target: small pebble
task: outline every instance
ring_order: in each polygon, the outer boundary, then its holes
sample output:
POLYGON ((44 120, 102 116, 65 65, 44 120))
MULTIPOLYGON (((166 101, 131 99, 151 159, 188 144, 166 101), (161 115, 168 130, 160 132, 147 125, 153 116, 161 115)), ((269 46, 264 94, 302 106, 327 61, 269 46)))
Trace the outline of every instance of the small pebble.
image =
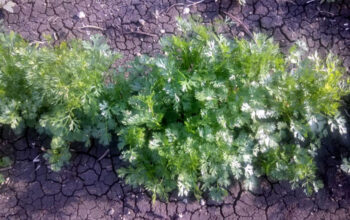
POLYGON ((144 21, 146 20, 140 19, 139 18, 139 23, 143 26, 144 26, 146 22, 144 21))
POLYGON ((183 11, 183 14, 189 14, 190 13, 190 9, 187 7, 185 7, 183 11))
POLYGON ((237 35, 240 37, 244 37, 245 33, 244 35, 244 32, 241 32, 237 35))
POLYGON ((155 19, 158 19, 160 15, 159 11, 157 10, 156 9, 154 15, 155 19))
POLYGON ((112 208, 108 211, 108 215, 112 216, 115 212, 116 211, 112 208))
POLYGON ((86 17, 85 13, 82 11, 80 11, 77 16, 79 16, 77 17, 81 19, 86 17))

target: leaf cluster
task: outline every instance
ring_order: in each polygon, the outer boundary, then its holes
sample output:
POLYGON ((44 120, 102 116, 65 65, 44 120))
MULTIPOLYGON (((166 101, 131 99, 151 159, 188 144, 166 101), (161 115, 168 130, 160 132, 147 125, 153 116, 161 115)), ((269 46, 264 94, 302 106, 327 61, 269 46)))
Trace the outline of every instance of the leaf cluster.
POLYGON ((102 36, 95 36, 89 41, 74 40, 68 43, 64 42, 57 46, 44 46, 37 44, 30 44, 14 33, 1 32, 0 37, 0 123, 9 125, 18 132, 27 126, 36 128, 40 132, 45 133, 53 137, 50 148, 44 156, 49 159, 52 170, 58 170, 70 159, 69 143, 75 141, 83 142, 89 147, 91 138, 97 138, 101 144, 107 145, 111 139, 111 133, 117 129, 118 123, 116 116, 121 113, 120 108, 126 100, 126 95, 129 90, 126 81, 123 76, 117 76, 110 67, 119 56, 110 50, 102 36), (105 84, 108 78, 110 85, 105 84), (128 91, 123 94, 122 90, 128 91))
POLYGON ((179 29, 182 35, 169 37, 162 40, 162 49, 164 53, 156 57, 143 57, 136 59, 129 71, 139 77, 131 87, 138 93, 129 99, 130 109, 124 112, 123 122, 125 126, 120 133, 122 139, 119 146, 123 151, 123 159, 129 162, 130 166, 119 170, 119 174, 126 178, 126 182, 133 185, 144 185, 153 195, 153 200, 157 195, 166 199, 169 192, 176 190, 180 196, 186 196, 192 193, 199 199, 207 191, 211 198, 218 200, 227 194, 227 189, 235 180, 243 181, 247 189, 252 189, 257 183, 257 178, 263 175, 275 180, 288 180, 295 186, 302 185, 309 194, 323 185, 316 178, 316 167, 314 159, 322 137, 328 134, 328 126, 346 133, 344 118, 339 115, 338 110, 340 97, 349 91, 342 82, 342 71, 333 55, 329 55, 324 61, 316 54, 308 56, 305 45, 300 43, 292 48, 287 56, 282 54, 277 44, 263 35, 256 34, 253 41, 238 39, 231 40, 215 33, 212 29, 195 23, 179 20, 179 29))

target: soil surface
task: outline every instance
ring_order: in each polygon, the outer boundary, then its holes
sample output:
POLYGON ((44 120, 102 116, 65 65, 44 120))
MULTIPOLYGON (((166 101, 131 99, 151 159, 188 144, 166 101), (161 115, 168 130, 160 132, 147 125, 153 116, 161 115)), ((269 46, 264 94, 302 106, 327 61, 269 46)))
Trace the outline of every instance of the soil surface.
MULTIPOLYGON (((144 189, 133 189, 116 176, 115 170, 123 164, 119 158, 119 153, 114 150, 113 143, 109 149, 96 145, 90 149, 76 147, 71 164, 60 172, 53 172, 48 169, 41 149, 48 146, 49 139, 41 136, 30 130, 26 131, 22 136, 14 136, 8 128, 0 128, 0 153, 11 157, 14 162, 11 169, 1 171, 7 179, 6 183, 0 187, 0 219, 273 219, 331 219, 350 219, 350 178, 339 170, 340 154, 346 152, 345 148, 349 140, 335 136, 324 141, 319 157, 320 175, 326 187, 313 196, 307 197, 300 189, 292 190, 288 184, 262 180, 260 188, 253 192, 243 190, 240 184, 233 186, 224 201, 219 203, 208 200, 196 201, 190 198, 171 197, 168 203, 157 201, 153 203, 144 189)), ((237 24, 232 26, 226 31, 232 36, 249 37, 250 32, 263 32, 274 38, 285 50, 295 41, 304 40, 312 51, 318 50, 322 54, 331 51, 340 57, 346 68, 350 68, 350 2, 345 0, 333 4, 321 3, 317 0, 269 0, 249 1, 242 7, 234 0, 206 0, 197 2, 165 0, 14 0, 17 4, 13 13, 1 12, 0 17, 6 27, 17 32, 30 41, 39 41, 44 40, 45 35, 51 35, 56 42, 74 38, 88 38, 90 34, 100 33, 104 34, 112 48, 122 52, 126 60, 143 53, 153 54, 159 51, 159 38, 176 32, 176 16, 188 16, 186 7, 190 9, 189 14, 200 13, 207 23, 216 18, 225 19, 228 12, 237 24)))

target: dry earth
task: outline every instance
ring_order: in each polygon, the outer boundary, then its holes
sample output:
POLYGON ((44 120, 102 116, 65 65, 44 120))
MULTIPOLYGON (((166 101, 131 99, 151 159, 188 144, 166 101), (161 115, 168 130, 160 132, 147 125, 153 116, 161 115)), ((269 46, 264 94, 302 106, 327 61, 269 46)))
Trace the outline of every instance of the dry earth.
MULTIPOLYGON (((325 180, 325 188, 312 197, 308 197, 299 190, 291 190, 288 184, 262 180, 260 189, 254 192, 244 191, 238 183, 230 189, 230 194, 221 204, 206 200, 197 201, 172 196, 168 204, 157 200, 153 205, 144 189, 133 189, 116 176, 115 170, 123 164, 119 159, 119 153, 115 151, 112 144, 109 153, 101 159, 107 149, 96 145, 90 149, 82 149, 77 146, 71 164, 60 172, 56 173, 49 170, 42 157, 42 147, 48 145, 49 140, 29 130, 19 137, 14 136, 7 128, 0 128, 0 148, 1 154, 10 156, 14 161, 12 168, 2 172, 9 179, 0 189, 0 219, 7 219, 232 219, 316 219, 340 219, 345 220, 350 219, 350 177, 339 171, 340 154, 346 151, 346 140, 335 137, 325 140, 319 157, 320 175, 325 180)), ((267 0, 249 1, 242 8, 235 0, 205 0, 198 3, 168 0, 16 0, 17 6, 14 13, 1 12, 0 16, 6 27, 19 33, 30 41, 40 41, 48 34, 58 41, 74 38, 86 38, 93 33, 104 33, 112 47, 122 52, 127 60, 140 53, 155 54, 159 49, 158 42, 161 36, 176 32, 175 16, 184 16, 184 8, 188 7, 191 13, 201 13, 207 22, 214 18, 225 18, 225 12, 229 13, 242 23, 227 30, 233 36, 249 36, 249 31, 256 32, 261 31, 273 37, 285 49, 298 39, 305 40, 310 48, 324 54, 328 51, 332 51, 344 61, 344 66, 350 68, 350 2, 343 0, 335 4, 320 4, 318 0, 267 0)))

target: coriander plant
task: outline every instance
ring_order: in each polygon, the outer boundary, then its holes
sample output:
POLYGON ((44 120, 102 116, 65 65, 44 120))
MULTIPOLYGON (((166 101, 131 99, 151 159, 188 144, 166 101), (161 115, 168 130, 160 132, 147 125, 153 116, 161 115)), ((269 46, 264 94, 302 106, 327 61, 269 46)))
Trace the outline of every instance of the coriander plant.
MULTIPOLYGON (((1 157, 0 158, 0 169, 4 168, 6 169, 10 167, 12 163, 12 161, 9 157, 5 156, 1 157)), ((1 173, 0 175, 0 185, 4 183, 6 181, 4 176, 1 173)))
POLYGON ((115 75, 110 67, 119 56, 111 51, 101 36, 92 37, 91 42, 74 40, 69 43, 64 42, 57 46, 42 46, 30 44, 12 32, 8 33, 2 32, 0 36, 0 123, 9 125, 18 132, 27 126, 34 127, 39 131, 52 136, 51 147, 44 156, 49 160, 52 170, 58 170, 70 159, 69 143, 75 141, 84 142, 88 147, 91 138, 97 138, 101 144, 107 145, 111 139, 111 134, 119 126, 116 117, 121 113, 120 109, 129 90, 124 77, 115 75), (106 80, 114 81, 113 86, 107 86, 106 80))
POLYGON ((243 181, 249 190, 257 184, 257 178, 263 175, 275 180, 288 180, 295 186, 302 185, 309 194, 323 185, 316 177, 316 166, 314 158, 320 145, 320 139, 327 135, 328 127, 346 132, 343 118, 339 114, 338 110, 340 97, 348 92, 342 80, 342 71, 336 58, 330 54, 324 61, 316 54, 307 56, 305 47, 301 43, 291 48, 288 55, 283 55, 275 42, 261 34, 254 35, 254 41, 242 39, 230 39, 216 34, 208 28, 196 23, 179 20, 179 28, 183 33, 179 36, 173 36, 163 39, 162 46, 163 54, 156 57, 142 57, 137 59, 129 70, 130 74, 138 76, 131 86, 137 93, 129 99, 130 109, 125 111, 123 122, 125 126, 120 132, 121 138, 119 146, 124 160, 129 162, 129 166, 118 170, 120 176, 125 177, 126 182, 135 186, 142 185, 153 194, 153 200, 158 196, 166 199, 169 192, 176 190, 179 196, 186 196, 191 192, 199 199, 206 191, 211 198, 218 200, 227 194, 227 188, 235 181, 243 181))

